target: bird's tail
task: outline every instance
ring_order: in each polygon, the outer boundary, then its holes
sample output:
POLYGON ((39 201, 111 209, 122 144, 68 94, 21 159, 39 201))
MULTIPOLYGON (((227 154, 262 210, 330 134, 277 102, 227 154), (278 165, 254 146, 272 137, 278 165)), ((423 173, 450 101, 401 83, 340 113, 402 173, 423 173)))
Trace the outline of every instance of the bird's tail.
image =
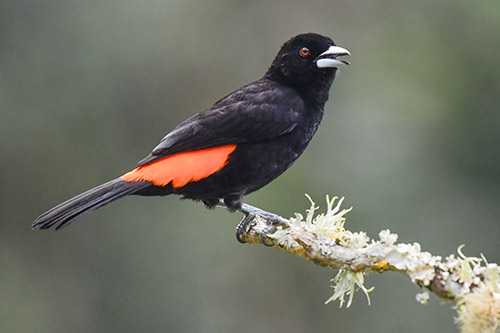
POLYGON ((47 229, 57 224, 56 230, 65 227, 75 219, 81 215, 94 210, 124 196, 134 193, 151 185, 149 182, 142 181, 133 183, 127 182, 119 178, 113 180, 89 190, 66 201, 60 204, 41 215, 32 224, 33 229, 47 229))

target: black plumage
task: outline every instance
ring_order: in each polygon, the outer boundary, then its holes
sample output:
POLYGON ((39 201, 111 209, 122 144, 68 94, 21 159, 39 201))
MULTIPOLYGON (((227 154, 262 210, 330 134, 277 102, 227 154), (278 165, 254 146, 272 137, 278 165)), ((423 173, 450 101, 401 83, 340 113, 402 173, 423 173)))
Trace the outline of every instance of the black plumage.
POLYGON ((349 55, 348 51, 336 46, 330 38, 316 34, 311 33, 295 36, 282 46, 265 75, 260 79, 244 86, 222 98, 211 107, 187 119, 166 135, 147 157, 139 162, 139 168, 145 168, 176 154, 229 145, 237 146, 220 169, 201 179, 193 180, 182 186, 175 187, 171 183, 159 186, 150 181, 126 181, 124 176, 108 183, 107 187, 110 193, 106 192, 106 184, 86 192, 55 207, 35 220, 33 227, 45 229, 55 224, 63 227, 82 214, 95 209, 125 195, 133 194, 144 195, 156 195, 179 194, 185 198, 203 201, 209 207, 213 207, 221 198, 231 211, 241 207, 243 196, 257 190, 272 181, 292 165, 305 149, 319 126, 329 91, 338 67, 349 63, 335 58, 344 55, 349 55))

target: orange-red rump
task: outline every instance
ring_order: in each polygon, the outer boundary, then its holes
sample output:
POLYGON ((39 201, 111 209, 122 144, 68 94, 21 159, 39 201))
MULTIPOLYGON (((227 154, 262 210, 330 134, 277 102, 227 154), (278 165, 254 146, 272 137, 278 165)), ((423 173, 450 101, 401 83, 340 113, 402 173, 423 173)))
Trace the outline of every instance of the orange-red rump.
POLYGON ((227 145, 210 148, 187 152, 182 152, 165 157, 139 167, 120 177, 125 181, 130 182, 148 181, 157 186, 165 186, 171 183, 174 188, 179 188, 184 186, 190 182, 197 181, 206 178, 220 170, 227 164, 230 154, 236 149, 236 145, 227 145))

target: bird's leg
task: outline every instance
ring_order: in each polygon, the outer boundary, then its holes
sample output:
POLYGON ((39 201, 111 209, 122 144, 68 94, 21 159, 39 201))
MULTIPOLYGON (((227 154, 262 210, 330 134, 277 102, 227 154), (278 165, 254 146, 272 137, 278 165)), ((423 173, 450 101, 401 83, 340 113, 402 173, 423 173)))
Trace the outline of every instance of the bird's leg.
MULTIPOLYGON (((236 230, 236 237, 238 242, 242 243, 246 243, 242 236, 248 231, 249 226, 251 226, 250 221, 251 223, 255 215, 246 214, 248 213, 242 212, 245 213, 245 216, 239 224, 237 225, 236 230)), ((221 199, 219 199, 218 204, 218 206, 227 208, 229 209, 227 205, 225 200, 221 199)))
POLYGON ((243 202, 243 195, 240 193, 231 193, 229 194, 225 194, 223 198, 223 201, 225 205, 230 212, 234 212, 241 209, 243 202))

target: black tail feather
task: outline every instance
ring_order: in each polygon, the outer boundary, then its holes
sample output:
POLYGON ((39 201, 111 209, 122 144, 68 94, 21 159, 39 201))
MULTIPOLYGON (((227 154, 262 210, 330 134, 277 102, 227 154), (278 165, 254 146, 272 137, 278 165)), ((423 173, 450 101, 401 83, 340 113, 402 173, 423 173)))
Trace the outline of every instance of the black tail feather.
POLYGON ((32 229, 47 229, 57 224, 56 230, 60 229, 68 225, 75 219, 81 215, 94 210, 122 197, 133 193, 151 185, 149 182, 126 182, 119 178, 111 181, 91 189, 60 204, 41 215, 33 222, 32 229))

